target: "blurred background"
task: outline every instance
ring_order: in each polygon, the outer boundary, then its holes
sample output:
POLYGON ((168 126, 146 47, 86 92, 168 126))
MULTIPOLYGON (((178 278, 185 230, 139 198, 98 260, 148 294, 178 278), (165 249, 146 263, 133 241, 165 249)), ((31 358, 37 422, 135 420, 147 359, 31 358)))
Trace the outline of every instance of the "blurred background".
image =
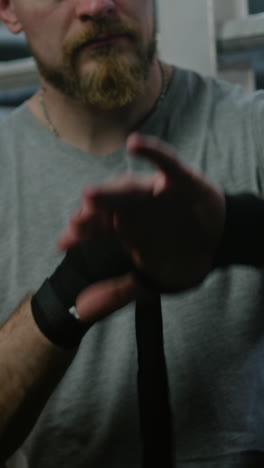
MULTIPOLYGON (((263 49, 259 51, 259 53, 252 57, 252 60, 255 73, 256 84, 257 88, 264 88, 264 46, 263 49)), ((264 12, 264 0, 249 0, 249 13, 251 14, 255 14, 264 12)))
MULTIPOLYGON (((250 92, 256 89, 264 88, 264 0, 154 0, 159 34, 159 52, 162 58, 170 62, 186 68, 190 68, 204 74, 208 74, 239 83, 250 92)), ((35 64, 32 58, 23 33, 13 37, 0 22, 0 119, 5 118, 9 112, 33 94, 38 87, 38 79, 35 64)))

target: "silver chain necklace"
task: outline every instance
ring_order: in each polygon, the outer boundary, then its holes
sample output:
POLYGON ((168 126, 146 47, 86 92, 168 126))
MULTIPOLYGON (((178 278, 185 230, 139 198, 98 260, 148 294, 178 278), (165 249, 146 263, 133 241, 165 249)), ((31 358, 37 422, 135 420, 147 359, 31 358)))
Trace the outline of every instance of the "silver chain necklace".
POLYGON ((41 89, 38 94, 38 98, 43 114, 47 124, 48 124, 48 128, 51 133, 57 137, 59 137, 59 134, 52 122, 46 107, 44 99, 44 91, 45 90, 41 89))
MULTIPOLYGON (((152 112, 157 109, 165 98, 167 93, 168 83, 169 79, 167 70, 161 62, 159 60, 159 65, 161 73, 161 78, 162 82, 161 91, 159 96, 151 112, 152 112)), ((58 138, 59 134, 50 117, 45 103, 44 96, 44 91, 45 90, 41 89, 38 94, 38 98, 42 112, 48 126, 49 131, 55 136, 58 138)))

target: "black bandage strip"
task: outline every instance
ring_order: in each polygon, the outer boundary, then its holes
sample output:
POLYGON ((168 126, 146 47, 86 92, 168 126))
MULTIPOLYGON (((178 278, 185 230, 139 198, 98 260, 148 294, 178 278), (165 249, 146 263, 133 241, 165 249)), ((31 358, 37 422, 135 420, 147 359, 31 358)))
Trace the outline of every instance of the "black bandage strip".
POLYGON ((223 237, 215 258, 214 265, 215 268, 224 267, 231 265, 245 265, 257 267, 264 267, 264 200, 252 194, 244 194, 235 195, 225 195, 226 207, 225 224, 223 237))
MULTIPOLYGON (((67 311, 73 305, 78 294, 90 284, 132 271, 137 274, 135 268, 116 242, 87 242, 79 250, 70 251, 51 277, 46 281, 32 299, 32 312, 36 322, 42 332, 50 341, 64 348, 70 348, 78 346, 89 325, 78 320, 67 311)), ((136 309, 136 329, 138 353, 138 393, 143 453, 143 468, 152 468, 156 466, 170 468, 172 464, 171 459, 171 424, 168 395, 168 385, 163 345, 163 337, 160 295, 152 290, 137 298, 136 309)))
POLYGON ((137 296, 136 307, 136 332, 138 355, 138 391, 140 418, 142 441, 142 455, 143 461, 142 468, 153 468, 158 467, 173 468, 172 453, 172 440, 171 415, 169 401, 169 390, 163 339, 163 329, 160 293, 146 290, 137 296))
POLYGON ((65 305, 59 300, 50 284, 49 280, 46 280, 36 295, 32 299, 32 310, 33 316, 41 332, 53 343, 64 348, 73 348, 79 345, 79 343, 89 327, 90 326, 78 320, 65 309, 65 305))
POLYGON ((38 326, 42 332, 51 342, 62 347, 67 348, 78 346, 85 332, 91 324, 83 323, 72 315, 70 314, 69 309, 75 306, 75 301, 80 292, 94 283, 122 275, 132 270, 133 268, 132 264, 119 245, 115 240, 106 240, 87 241, 79 247, 68 252, 66 256, 50 278, 46 279, 44 283, 33 297, 31 303, 33 316, 38 326))

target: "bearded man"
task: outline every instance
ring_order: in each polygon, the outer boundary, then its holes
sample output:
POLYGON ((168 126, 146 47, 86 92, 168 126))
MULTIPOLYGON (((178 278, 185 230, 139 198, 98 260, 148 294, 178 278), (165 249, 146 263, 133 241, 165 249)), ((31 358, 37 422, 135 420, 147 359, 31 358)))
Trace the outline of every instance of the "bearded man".
MULTIPOLYGON (((1 165, 0 204, 2 223, 0 238, 1 253, 0 406, 1 461, 5 463, 20 446, 30 468, 110 468, 171 467, 188 468, 239 468, 264 466, 264 438, 263 311, 264 301, 262 272, 254 268, 264 263, 258 254, 263 232, 262 225, 256 242, 249 236, 247 219, 232 222, 241 202, 248 215, 252 214, 252 200, 226 196, 224 192, 263 192, 262 130, 263 112, 263 92, 248 97, 240 88, 159 61, 152 0, 0 0, 0 18, 13 34, 24 31, 39 70, 40 90, 2 123, 0 130, 1 165), (58 239, 60 248, 67 251, 62 260, 55 245, 58 239), (63 234, 59 237, 72 212, 76 212, 63 234)), ((262 221, 262 203, 257 216, 262 221)))

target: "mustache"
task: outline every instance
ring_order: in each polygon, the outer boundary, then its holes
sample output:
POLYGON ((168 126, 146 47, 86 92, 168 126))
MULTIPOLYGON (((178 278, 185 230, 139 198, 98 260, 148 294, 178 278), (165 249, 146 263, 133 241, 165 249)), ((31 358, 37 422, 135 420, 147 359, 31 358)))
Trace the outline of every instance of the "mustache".
POLYGON ((134 42, 138 43, 139 37, 139 33, 138 29, 134 26, 125 22, 113 22, 109 23, 109 21, 106 22, 101 20, 99 23, 94 22, 86 26, 85 30, 72 40, 65 45, 65 51, 68 55, 72 56, 77 54, 87 43, 97 40, 98 36, 103 35, 125 35, 134 42))

